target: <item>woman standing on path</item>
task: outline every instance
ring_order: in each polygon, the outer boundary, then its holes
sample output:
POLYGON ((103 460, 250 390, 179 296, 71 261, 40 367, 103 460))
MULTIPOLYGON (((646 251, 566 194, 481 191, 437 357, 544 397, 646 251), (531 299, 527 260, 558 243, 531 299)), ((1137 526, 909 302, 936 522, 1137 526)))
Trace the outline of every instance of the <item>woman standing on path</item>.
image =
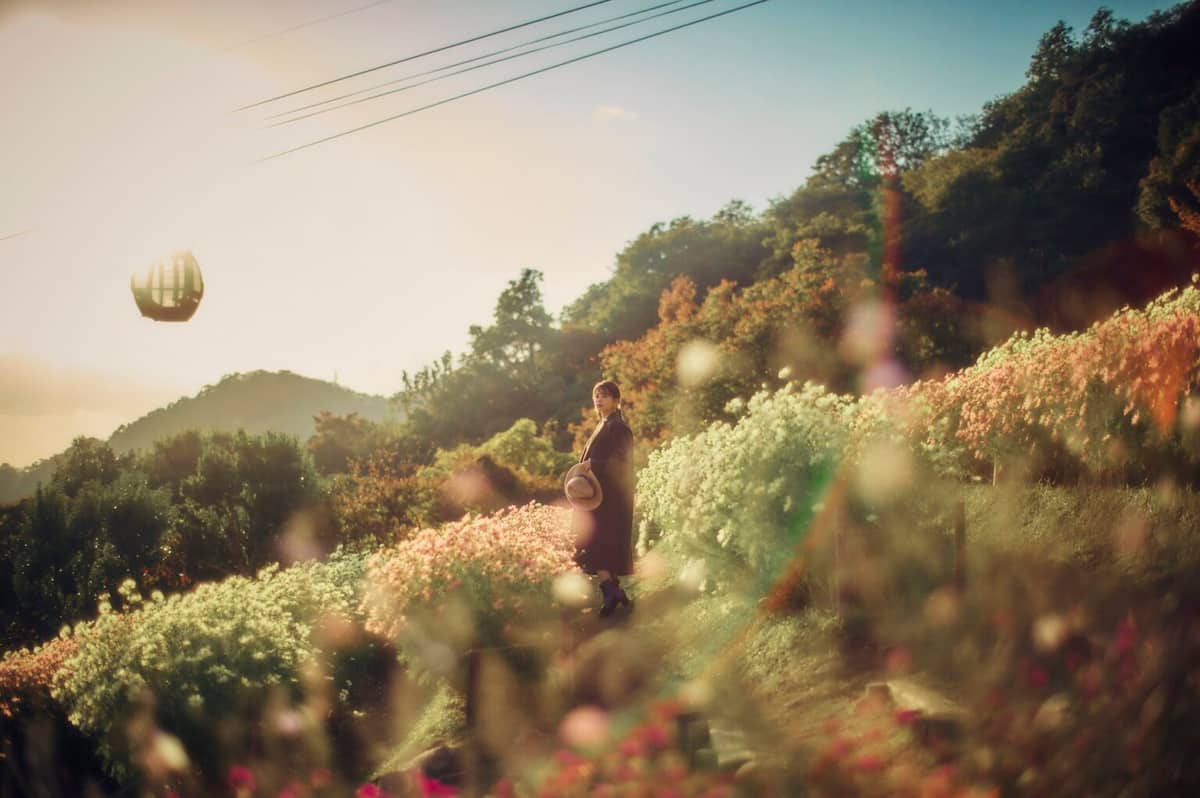
POLYGON ((585 572, 599 577, 602 600, 600 615, 607 618, 621 603, 632 608, 632 602, 620 585, 619 577, 633 573, 632 521, 634 490, 634 478, 632 461, 633 435, 620 410, 620 390, 614 381, 602 381, 593 387, 593 403, 600 421, 584 449, 577 470, 594 475, 601 487, 602 502, 593 509, 575 508, 573 524, 577 548, 576 561, 585 572))

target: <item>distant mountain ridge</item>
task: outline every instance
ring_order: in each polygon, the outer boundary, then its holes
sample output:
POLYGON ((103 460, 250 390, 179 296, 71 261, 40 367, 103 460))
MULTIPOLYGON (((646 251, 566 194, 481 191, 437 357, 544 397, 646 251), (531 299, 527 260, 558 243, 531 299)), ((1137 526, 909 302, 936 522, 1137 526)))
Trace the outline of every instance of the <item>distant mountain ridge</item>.
MULTIPOLYGON (((190 429, 197 429, 204 432, 245 430, 248 434, 260 434, 271 431, 293 435, 303 442, 314 433, 314 417, 322 411, 343 415, 353 412, 373 422, 383 421, 391 410, 386 397, 360 393, 327 381, 306 377, 287 371, 272 372, 257 370, 252 372, 227 375, 214 385, 205 386, 195 396, 183 397, 117 429, 107 441, 118 452, 150 449, 156 441, 190 429)), ((47 482, 55 470, 58 454, 21 469, 0 464, 0 502, 9 502, 33 494, 38 483, 47 482)))

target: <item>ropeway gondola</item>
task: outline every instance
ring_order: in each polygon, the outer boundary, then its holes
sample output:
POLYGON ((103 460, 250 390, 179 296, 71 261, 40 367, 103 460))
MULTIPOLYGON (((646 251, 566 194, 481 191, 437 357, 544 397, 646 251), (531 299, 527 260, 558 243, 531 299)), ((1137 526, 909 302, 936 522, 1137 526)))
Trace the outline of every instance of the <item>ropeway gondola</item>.
POLYGON ((199 266, 192 252, 177 252, 151 265, 145 273, 131 276, 131 289, 138 309, 142 315, 155 321, 178 322, 188 321, 194 314, 203 296, 204 290, 203 279, 199 266))

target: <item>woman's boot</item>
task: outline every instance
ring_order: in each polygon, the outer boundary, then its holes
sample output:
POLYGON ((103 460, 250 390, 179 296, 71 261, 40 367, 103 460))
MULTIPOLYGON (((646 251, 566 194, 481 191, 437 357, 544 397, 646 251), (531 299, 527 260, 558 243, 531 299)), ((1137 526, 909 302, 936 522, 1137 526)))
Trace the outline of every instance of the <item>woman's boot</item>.
POLYGON ((599 585, 603 601, 599 614, 600 618, 611 616, 617 607, 623 604, 627 607, 632 608, 633 602, 619 584, 619 580, 613 576, 599 585))

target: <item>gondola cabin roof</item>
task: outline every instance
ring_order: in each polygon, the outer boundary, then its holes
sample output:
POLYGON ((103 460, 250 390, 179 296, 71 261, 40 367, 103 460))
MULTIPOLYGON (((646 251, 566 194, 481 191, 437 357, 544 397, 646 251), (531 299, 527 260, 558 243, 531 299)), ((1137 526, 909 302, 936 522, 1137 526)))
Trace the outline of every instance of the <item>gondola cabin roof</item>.
POLYGON ((131 278, 131 290, 138 309, 143 316, 158 321, 182 322, 190 319, 197 309, 204 292, 203 279, 199 265, 191 252, 184 251, 175 253, 154 263, 142 274, 135 273, 131 278))

